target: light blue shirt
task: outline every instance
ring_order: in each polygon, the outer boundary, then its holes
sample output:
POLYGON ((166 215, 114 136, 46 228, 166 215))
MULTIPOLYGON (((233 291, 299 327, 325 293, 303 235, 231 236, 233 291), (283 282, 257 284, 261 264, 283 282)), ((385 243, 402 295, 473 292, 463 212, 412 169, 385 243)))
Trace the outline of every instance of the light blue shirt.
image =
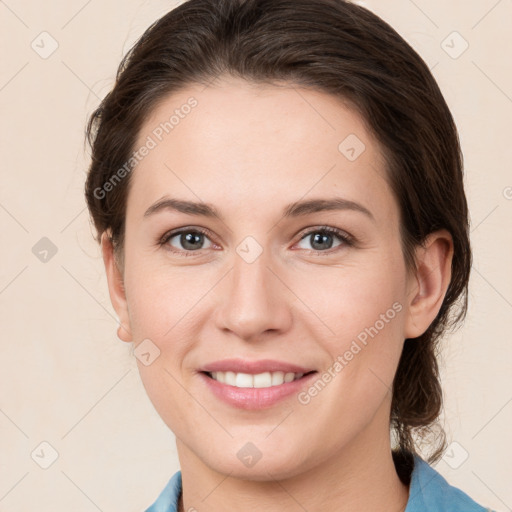
MULTIPOLYGON (((409 498, 405 512, 494 512, 489 508, 485 508, 477 503, 461 490, 449 484, 444 477, 419 456, 414 455, 414 464, 409 491, 409 498)), ((178 512, 178 502, 182 487, 181 472, 177 471, 169 481, 155 502, 144 512, 178 512)))

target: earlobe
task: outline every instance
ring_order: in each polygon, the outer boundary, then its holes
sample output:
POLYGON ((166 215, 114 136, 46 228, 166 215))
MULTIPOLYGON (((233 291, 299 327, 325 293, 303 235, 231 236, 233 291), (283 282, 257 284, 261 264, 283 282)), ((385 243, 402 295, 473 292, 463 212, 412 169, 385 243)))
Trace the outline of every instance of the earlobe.
POLYGON ((409 291, 408 302, 408 314, 405 327, 405 338, 416 338, 425 332, 436 317, 441 307, 451 279, 451 266, 453 255, 453 241, 449 232, 443 229, 430 234, 423 245, 418 247, 416 251, 416 263, 417 271, 410 279, 414 282, 409 291))
POLYGON ((127 304, 122 274, 118 266, 114 253, 112 242, 107 232, 104 232, 101 237, 101 245, 102 253, 107 279, 111 302, 118 316, 120 323, 117 332, 118 336, 122 341, 131 342, 132 338, 127 304))

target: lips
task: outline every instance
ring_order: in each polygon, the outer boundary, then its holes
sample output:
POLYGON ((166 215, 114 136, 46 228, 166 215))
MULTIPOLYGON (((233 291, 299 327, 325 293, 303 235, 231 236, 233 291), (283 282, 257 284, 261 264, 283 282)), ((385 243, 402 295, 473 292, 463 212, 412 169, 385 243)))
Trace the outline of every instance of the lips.
POLYGON ((210 363, 201 368, 199 374, 206 385, 215 396, 232 406, 244 409, 260 409, 269 408, 281 400, 295 393, 299 392, 301 388, 305 386, 317 372, 313 369, 286 362, 271 360, 250 361, 239 359, 229 359, 210 363))

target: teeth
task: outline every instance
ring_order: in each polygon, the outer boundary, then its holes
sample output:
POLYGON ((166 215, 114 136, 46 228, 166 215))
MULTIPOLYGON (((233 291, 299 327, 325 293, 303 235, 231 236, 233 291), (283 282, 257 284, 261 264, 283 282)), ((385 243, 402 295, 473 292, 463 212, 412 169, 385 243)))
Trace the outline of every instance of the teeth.
POLYGON ((250 387, 259 388, 266 388, 281 385, 301 378, 305 374, 301 373, 296 374, 292 372, 286 373, 281 371, 271 372, 266 372, 258 374, 254 374, 237 373, 229 371, 226 372, 218 371, 210 373, 211 377, 219 382, 241 388, 246 388, 250 387))
POLYGON ((282 384, 284 381, 284 373, 280 371, 276 371, 278 372, 273 372, 271 375, 271 385, 273 386, 282 384))
MULTIPOLYGON (((254 387, 253 384, 253 378, 250 374, 237 373, 236 375, 235 386, 237 387, 241 387, 245 388, 250 387, 254 387)), ((222 372, 218 372, 221 373, 222 375, 222 372)))
MULTIPOLYGON (((236 383, 236 375, 234 372, 228 371, 229 372, 224 372, 225 376, 225 381, 224 381, 226 384, 234 386, 236 383)), ((216 373, 220 373, 222 372, 218 372, 216 373)))

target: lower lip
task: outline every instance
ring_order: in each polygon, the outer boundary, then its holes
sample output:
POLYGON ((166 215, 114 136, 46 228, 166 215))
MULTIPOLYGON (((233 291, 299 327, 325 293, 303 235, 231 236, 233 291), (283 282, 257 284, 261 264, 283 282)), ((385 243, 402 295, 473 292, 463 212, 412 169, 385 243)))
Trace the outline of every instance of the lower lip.
POLYGON ((305 386, 307 385, 316 374, 315 372, 294 381, 275 386, 264 388, 241 388, 225 384, 215 380, 204 373, 199 373, 200 376, 211 391, 219 398, 230 405, 242 409, 255 410, 268 408, 283 400, 291 395, 296 394, 305 386))

